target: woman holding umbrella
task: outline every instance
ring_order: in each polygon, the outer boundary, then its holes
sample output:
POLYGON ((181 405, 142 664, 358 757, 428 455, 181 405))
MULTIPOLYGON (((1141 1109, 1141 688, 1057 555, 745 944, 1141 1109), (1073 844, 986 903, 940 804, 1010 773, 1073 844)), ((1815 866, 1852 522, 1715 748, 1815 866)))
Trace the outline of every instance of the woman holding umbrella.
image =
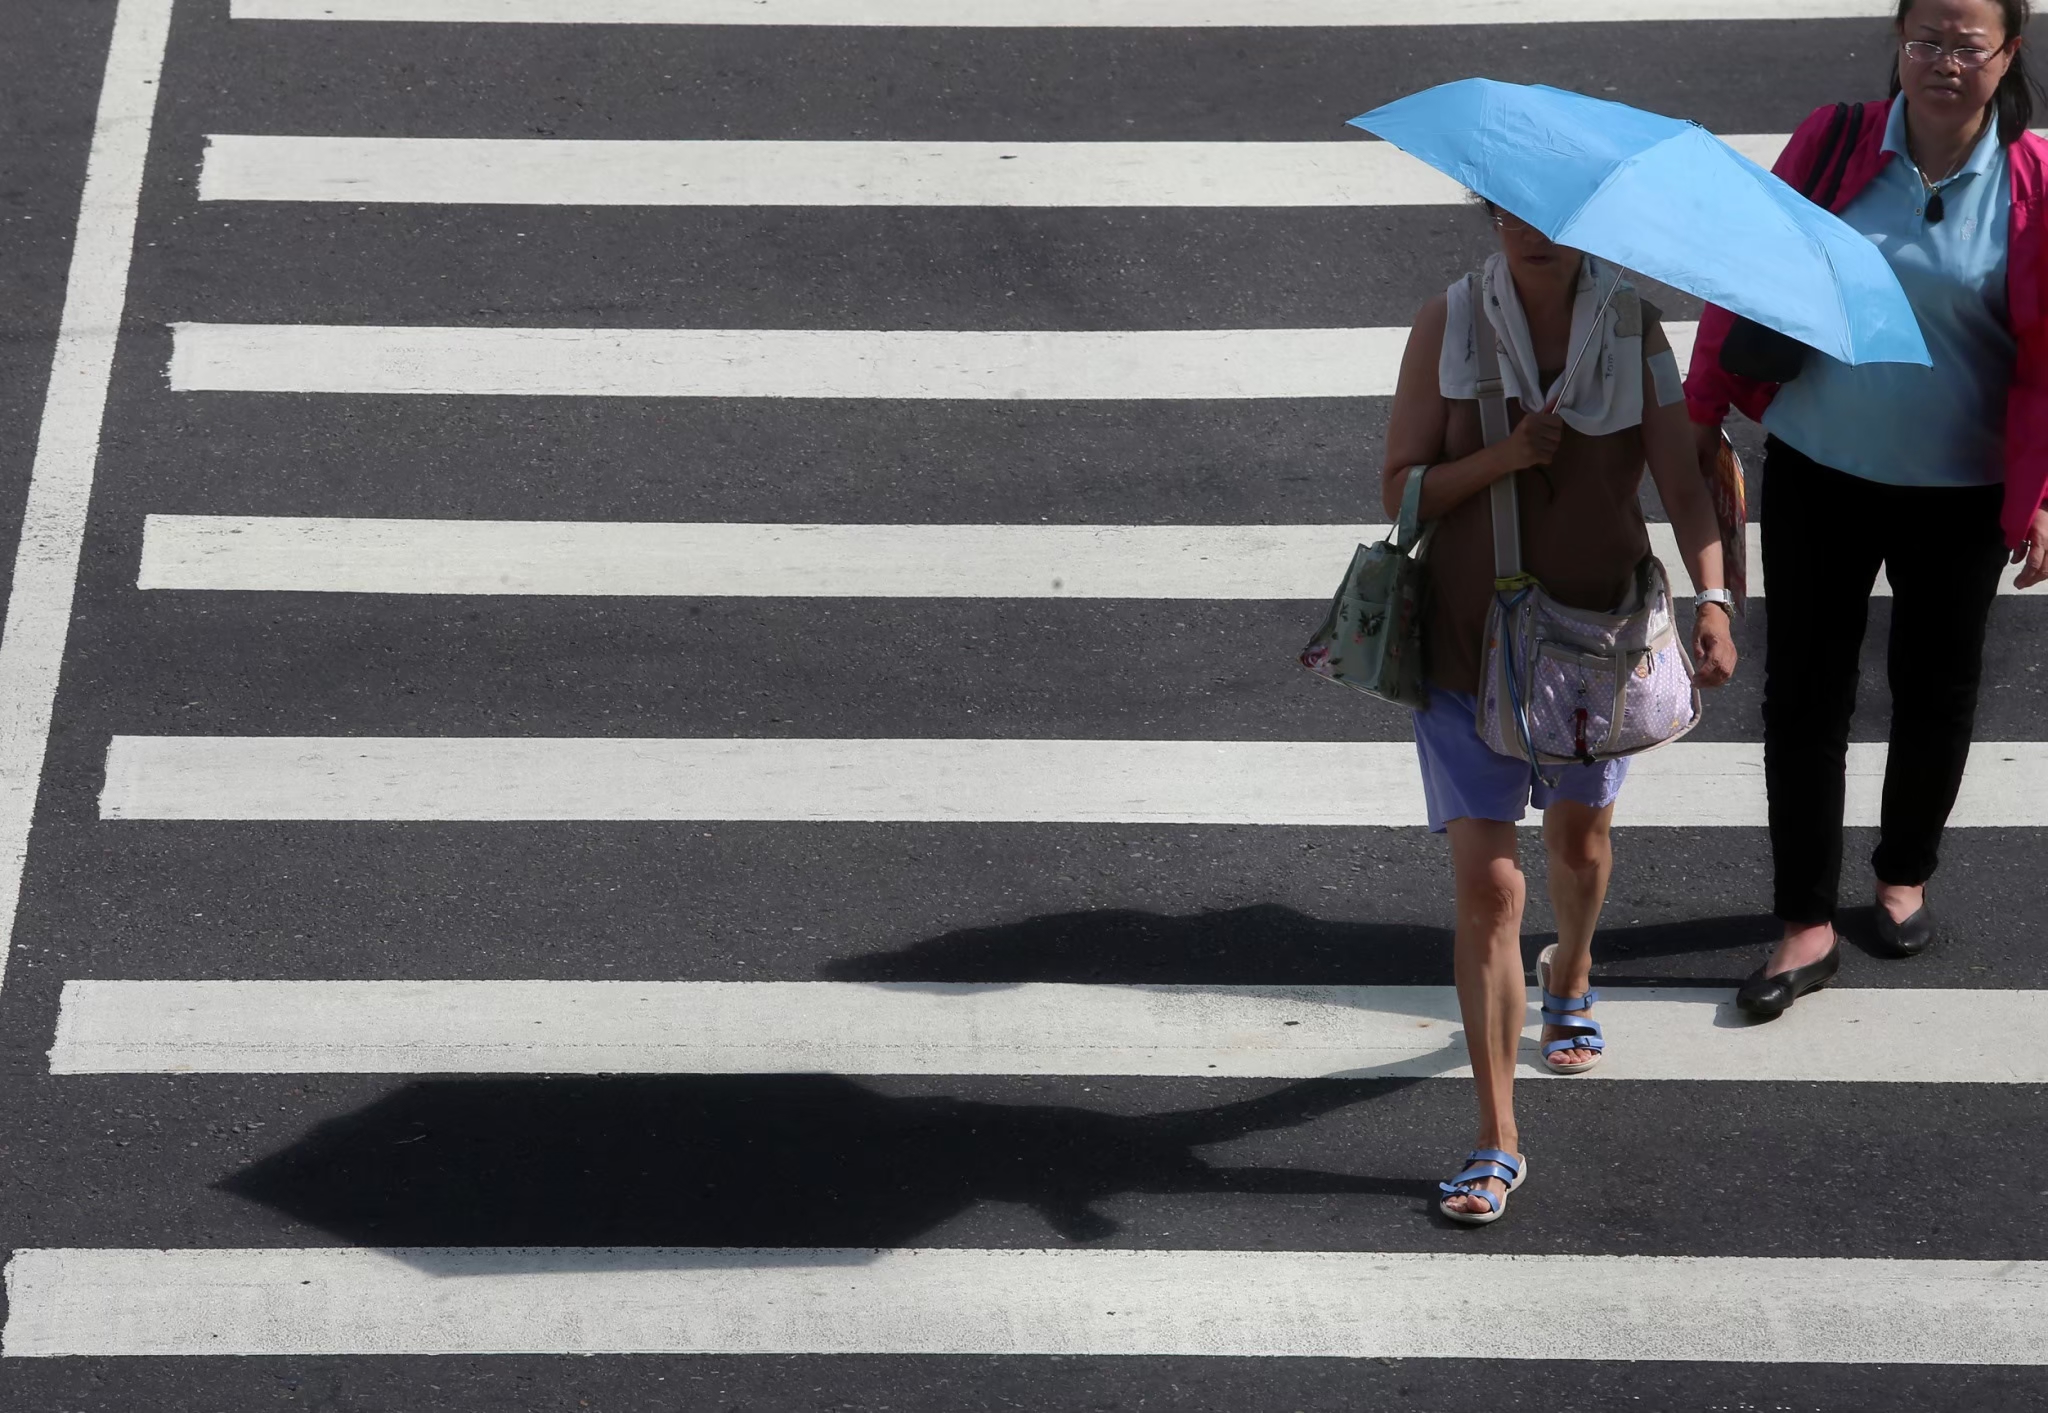
POLYGON ((1492 1222, 1528 1169, 1517 1145, 1511 1086, 1526 1001, 1518 938, 1524 895, 1514 824, 1531 801, 1543 809, 1559 944, 1538 961, 1547 1067, 1570 1075, 1598 1064, 1605 1042, 1591 1013, 1590 946, 1612 863, 1609 822, 1624 770, 1595 752, 1533 791, 1528 765, 1485 746, 1472 707, 1487 613, 1534 577, 1551 599, 1612 614, 1649 543, 1636 496, 1646 459, 1696 589, 1693 643, 1699 685, 1724 683, 1734 668, 1720 530, 1698 467, 1677 365, 1655 313, 1618 279, 1624 267, 1709 300, 1735 304, 1763 326, 1852 363, 1930 360, 1905 292, 1882 254, 1843 221, 1803 201, 1697 125, 1556 89, 1468 78, 1395 100, 1351 121, 1484 197, 1501 240, 1481 279, 1460 281, 1423 308, 1410 335, 1392 408, 1382 489, 1390 515, 1418 475, 1421 517, 1434 523, 1419 644, 1428 691, 1414 722, 1432 827, 1450 835, 1457 889, 1456 977, 1480 1102, 1480 1149, 1448 1184, 1441 1211, 1457 1222, 1492 1222), (1496 560, 1490 502, 1519 500, 1520 564, 1505 528, 1496 560), (1503 430, 1487 350, 1498 347, 1500 384, 1520 422, 1503 430))
POLYGON ((1881 250, 1905 289, 1933 360, 1931 368, 1902 363, 1847 364, 1810 351, 1792 380, 1779 387, 1739 376, 1743 356, 1722 357, 1735 319, 1710 306, 1702 322, 1686 390, 1703 465, 1719 453, 1721 423, 1732 404, 1768 429, 1761 522, 1769 597, 1764 715, 1766 775, 1780 945, 1738 995, 1750 1014, 1772 1018, 1835 975, 1840 959, 1834 919, 1841 866, 1846 752, 1869 596, 1881 565, 1893 586, 1889 671, 1893 711, 1875 870, 1878 941, 1895 956, 1914 956, 1937 930, 1925 893, 1970 750, 1988 616, 2004 565, 2020 562, 2019 589, 2048 580, 2048 145, 2027 134, 2033 106, 2022 51, 2027 0, 1900 0, 1892 101, 1817 112, 1795 133, 1776 169, 1788 183, 1813 192, 1881 250))
POLYGON ((1488 205, 1501 245, 1482 273, 1425 305, 1409 336, 1391 414, 1382 487, 1389 515, 1396 513, 1411 475, 1422 475, 1421 517, 1435 524, 1424 632, 1430 703, 1413 718, 1432 830, 1449 835, 1456 883, 1455 973, 1480 1106, 1479 1142, 1439 1206, 1451 1220, 1476 1225, 1496 1220, 1526 1171, 1512 1107, 1512 1085, 1526 1004, 1520 936, 1525 887, 1518 863, 1517 825, 1532 800, 1543 811, 1550 886, 1560 940, 1538 967, 1545 1000, 1544 1062, 1556 1073, 1580 1074, 1598 1064, 1604 1046, 1590 991, 1591 943, 1612 868, 1611 818, 1627 769, 1626 759, 1567 766, 1549 783, 1533 781, 1529 763, 1490 750, 1474 727, 1483 635, 1496 584, 1490 486, 1527 468, 1542 470, 1520 479, 1523 566, 1560 602, 1606 613, 1622 600, 1650 544, 1637 492, 1647 457, 1695 584, 1705 588, 1692 639, 1700 685, 1725 683, 1735 666, 1723 585, 1720 533, 1694 462, 1676 361, 1655 315, 1612 268, 1552 241, 1505 210, 1488 205), (1476 339, 1496 339, 1513 426, 1507 440, 1483 445, 1476 339), (1567 370, 1582 341, 1587 349, 1575 378, 1567 370))

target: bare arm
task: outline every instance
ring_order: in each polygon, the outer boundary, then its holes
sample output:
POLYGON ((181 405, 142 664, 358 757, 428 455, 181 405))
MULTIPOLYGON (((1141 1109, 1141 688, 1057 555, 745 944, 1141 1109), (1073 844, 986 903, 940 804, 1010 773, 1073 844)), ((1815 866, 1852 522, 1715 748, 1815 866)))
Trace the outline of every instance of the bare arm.
POLYGON ((1383 506, 1389 519, 1397 517, 1410 466, 1430 466, 1423 488, 1420 515, 1424 521, 1438 518, 1512 471, 1547 462, 1562 436, 1562 420, 1551 414, 1526 415, 1510 438, 1455 462, 1442 463, 1449 413, 1439 390, 1438 371, 1447 317, 1445 296, 1438 295, 1424 306, 1417 317, 1404 352, 1387 436, 1382 481, 1383 506))
POLYGON ((1696 590, 1725 587, 1726 580, 1720 531, 1701 471, 1692 428, 1683 403, 1658 408, 1651 397, 1646 402, 1644 417, 1645 447, 1650 470, 1672 526, 1686 570, 1696 590))
MULTIPOLYGON (((1661 407, 1646 376, 1643 429, 1645 450, 1651 474, 1669 517, 1687 573, 1697 591, 1727 586, 1720 529, 1701 472, 1701 458, 1684 400, 1661 407)), ((1731 678, 1737 661, 1728 614, 1719 605, 1707 604, 1695 611, 1693 649, 1700 686, 1719 686, 1731 678)), ((1646 353, 1654 354, 1669 347, 1659 328, 1645 343, 1646 353)))

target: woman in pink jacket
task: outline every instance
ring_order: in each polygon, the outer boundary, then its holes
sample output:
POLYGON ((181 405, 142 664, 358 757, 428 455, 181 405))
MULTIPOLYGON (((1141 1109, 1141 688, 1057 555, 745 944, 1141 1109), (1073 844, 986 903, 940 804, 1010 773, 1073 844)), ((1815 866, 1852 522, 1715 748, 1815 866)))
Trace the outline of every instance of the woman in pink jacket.
POLYGON ((2006 562, 2022 563, 2018 588, 2048 580, 2048 144, 2027 134, 2033 106, 2022 50, 2027 0, 1900 0, 1892 100, 1818 111, 1795 132, 1776 170, 1878 244, 1899 277, 1925 335, 1934 365, 1845 365, 1809 349, 1793 379, 1779 386, 1745 379, 1723 366, 1733 316, 1711 306, 1703 319, 1685 391, 1703 459, 1713 455, 1730 405, 1769 431, 1760 519, 1768 593, 1764 720, 1775 911, 1785 930, 1773 957, 1744 984, 1738 1001, 1750 1014, 1771 1018, 1832 977, 1840 962, 1834 919, 1841 866, 1846 753, 1869 597, 1881 565, 1893 588, 1889 670, 1893 712, 1875 868, 1879 941, 1896 956, 1916 955, 1936 933, 1925 893, 1969 754, 1989 611, 2006 562))

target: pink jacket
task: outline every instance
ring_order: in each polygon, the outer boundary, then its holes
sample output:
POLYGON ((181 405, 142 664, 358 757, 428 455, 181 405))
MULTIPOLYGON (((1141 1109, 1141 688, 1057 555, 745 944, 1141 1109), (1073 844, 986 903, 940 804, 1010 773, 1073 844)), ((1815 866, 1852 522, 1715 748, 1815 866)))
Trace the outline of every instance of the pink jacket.
MULTIPOLYGON (((2015 373, 2007 401, 2005 491, 2002 524, 2009 546, 2021 547, 2034 514, 2048 496, 2048 142, 2027 133, 2008 149, 2012 194, 2008 247, 2009 321, 2016 345, 2015 373)), ((1728 311, 1709 304, 1701 320, 1685 390, 1693 422, 1718 425, 1731 405, 1760 422, 1778 387, 1733 376, 1719 367, 1719 352, 1735 318, 1728 311)), ((1872 182, 1892 155, 1881 151, 1890 103, 1865 104, 1861 130, 1832 210, 1840 213, 1872 182)), ((1802 188, 1835 110, 1831 104, 1812 114, 1793 135, 1774 169, 1783 180, 1802 188)))

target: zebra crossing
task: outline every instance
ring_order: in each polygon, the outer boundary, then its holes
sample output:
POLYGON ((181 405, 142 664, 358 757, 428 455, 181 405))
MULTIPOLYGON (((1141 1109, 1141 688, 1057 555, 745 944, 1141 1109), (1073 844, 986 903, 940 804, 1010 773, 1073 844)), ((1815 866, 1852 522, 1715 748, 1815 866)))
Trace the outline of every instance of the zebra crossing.
MULTIPOLYGON (((1399 713, 1307 681, 1288 661, 1377 501, 1372 453, 1413 303, 1484 246, 1448 184, 1334 125, 1463 54, 1563 45, 1673 73, 1665 95, 1767 163, 1833 72, 1872 70, 1884 30, 1861 0, 1440 0, 1420 7, 1367 0, 121 0, 59 363, 0 663, 0 888, 21 892, 0 1016, 23 1079, 0 1128, 47 1137, 9 1214, 0 1401, 64 1407, 104 1377, 144 1404, 239 1407, 303 1360, 335 1407, 539 1407, 533 1390, 596 1407, 800 1408, 1114 1405, 1203 1407, 1554 1406, 1548 1387, 1673 1406, 2038 1407, 2048 1346, 2048 1255, 2026 1222, 1973 1219, 1989 1184, 2028 1202, 2048 1070, 2048 966, 2038 954, 2048 743, 2040 738, 2044 609, 2010 595, 1995 615, 1991 692, 1943 874, 1952 945, 1899 971, 1865 959, 1780 1025, 1743 1026, 1731 988, 1760 952, 1764 802, 1752 680, 1724 695, 1701 736, 1641 760, 1621 805, 1621 868, 1599 958, 1613 1056, 1589 1085, 1524 1069, 1532 1185, 1484 1248, 1426 1217, 1431 1178, 1469 1144, 1470 1098, 1445 934, 1447 877, 1399 713), (684 70, 696 48, 774 69, 818 31, 903 53, 1025 58, 983 110, 933 80, 921 122, 836 121, 855 85, 737 131, 701 72, 643 126, 645 92, 576 91, 606 137, 545 135, 521 73, 684 70), (1006 46, 1061 32, 1163 58, 1206 33, 1291 64, 1303 36, 1368 57, 1319 128, 1210 103, 1175 140, 1174 76, 1131 81, 1150 119, 1065 113, 1089 87, 1006 46), (1228 291, 1189 253, 1238 219, 1364 234, 1228 291), (369 63, 408 97, 334 124, 332 76, 369 63), (1302 321, 1300 271, 1356 268, 1348 304, 1302 321), (249 45, 298 81, 250 98, 249 45), (1154 293, 1104 309, 1134 250, 1154 293), (1724 55, 1764 65, 1783 91, 1758 100, 1724 55), (826 258, 803 229, 874 237, 826 258)), ((1868 718, 1850 746, 1850 823, 1875 825, 1886 745, 1868 718)), ((1697 306, 1677 301, 1665 325, 1686 358, 1697 306)))

